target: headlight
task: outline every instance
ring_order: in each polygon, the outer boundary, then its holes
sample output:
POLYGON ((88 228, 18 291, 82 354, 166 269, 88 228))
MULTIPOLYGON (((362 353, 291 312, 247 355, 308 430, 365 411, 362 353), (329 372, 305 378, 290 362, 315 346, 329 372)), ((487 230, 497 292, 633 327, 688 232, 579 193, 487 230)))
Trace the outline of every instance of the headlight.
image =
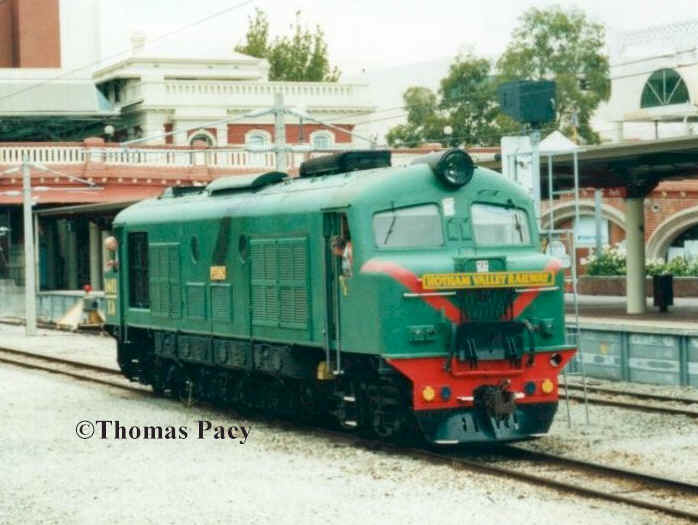
POLYGON ((446 184, 453 187, 459 187, 468 183, 472 178, 474 171, 474 164, 471 157, 465 151, 454 148, 443 152, 434 153, 414 159, 410 164, 428 164, 436 176, 446 184))

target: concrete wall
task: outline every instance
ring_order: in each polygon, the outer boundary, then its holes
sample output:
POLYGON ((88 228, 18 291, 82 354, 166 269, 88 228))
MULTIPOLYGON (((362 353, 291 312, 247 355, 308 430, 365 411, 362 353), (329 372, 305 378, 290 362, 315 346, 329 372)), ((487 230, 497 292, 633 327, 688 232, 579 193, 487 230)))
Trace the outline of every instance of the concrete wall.
MULTIPOLYGON (((672 328, 660 328, 649 326, 624 327, 601 323, 584 323, 580 325, 580 345, 581 349, 567 367, 569 373, 580 374, 583 369, 587 377, 642 383, 666 385, 685 385, 698 387, 698 330, 692 330, 672 328)), ((575 330, 568 325, 572 338, 575 330)))

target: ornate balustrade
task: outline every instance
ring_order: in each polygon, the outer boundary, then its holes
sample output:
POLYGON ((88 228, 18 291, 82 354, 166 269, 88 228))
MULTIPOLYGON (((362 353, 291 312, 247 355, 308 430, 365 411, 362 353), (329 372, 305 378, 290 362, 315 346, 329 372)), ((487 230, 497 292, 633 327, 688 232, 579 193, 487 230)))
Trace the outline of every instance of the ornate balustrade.
MULTIPOLYGON (((125 148, 114 145, 100 146, 93 146, 87 143, 32 144, 26 143, 0 143, 0 166, 17 165, 25 159, 31 162, 49 165, 61 165, 102 164, 106 166, 169 168, 182 168, 199 167, 241 169, 258 168, 265 169, 275 167, 275 154, 270 151, 258 152, 245 150, 241 148, 219 148, 191 149, 171 146, 131 148, 125 148)), ((287 152, 287 164, 290 170, 298 167, 304 159, 328 154, 338 150, 326 150, 307 152, 287 152)), ((392 160, 393 165, 405 165, 415 158, 430 151, 422 149, 401 149, 393 151, 392 160)), ((474 151, 475 160, 489 160, 494 156, 494 151, 474 151)))

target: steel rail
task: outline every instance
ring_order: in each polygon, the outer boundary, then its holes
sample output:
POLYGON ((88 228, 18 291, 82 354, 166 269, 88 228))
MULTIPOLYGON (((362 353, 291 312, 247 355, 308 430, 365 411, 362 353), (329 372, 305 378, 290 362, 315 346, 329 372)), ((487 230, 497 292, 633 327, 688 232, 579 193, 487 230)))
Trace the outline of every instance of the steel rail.
MULTIPOLYGON (((433 452, 425 452, 428 456, 465 466, 472 470, 531 483, 537 486, 543 486, 586 497, 594 498, 628 505, 662 513, 694 522, 698 522, 698 513, 640 499, 633 498, 620 493, 593 488, 589 486, 553 479, 545 475, 531 473, 515 468, 510 468, 492 464, 485 461, 478 461, 448 454, 433 452)), ((606 466, 606 471, 613 471, 617 477, 624 477, 624 469, 615 469, 606 466)), ((660 484, 665 485, 673 484, 677 480, 665 480, 660 484)), ((551 460, 559 462, 564 461, 553 454, 551 460)), ((589 470, 595 469, 588 463, 583 468, 589 470)), ((647 474, 647 480, 656 477, 647 474)), ((660 478, 656 478, 658 483, 660 478)))
POLYGON ((129 383, 118 370, 71 360, 0 347, 0 362, 30 369, 35 369, 66 376, 81 380, 105 385, 146 394, 153 394, 151 390, 144 386, 140 387, 129 383), (115 381, 75 372, 75 370, 91 371, 109 376, 118 377, 122 380, 115 381), (74 370, 70 370, 49 366, 49 362, 64 367, 72 367, 74 370), (20 357, 20 359, 13 359, 1 354, 8 354, 20 357), (46 365, 35 362, 27 361, 27 359, 46 363, 46 365))
POLYGON ((52 356, 8 348, 0 346, 0 353, 5 353, 43 361, 57 363, 107 374, 123 377, 120 370, 113 368, 105 367, 88 363, 52 356))
MULTIPOLYGON (((466 467, 470 470, 525 482, 587 497, 620 503, 657 512, 692 521, 698 521, 698 513, 634 498, 621 494, 554 479, 544 475, 533 474, 516 468, 505 467, 488 462, 469 459, 455 453, 443 452, 421 449, 404 449, 388 443, 362 438, 356 435, 312 427, 328 437, 344 439, 372 450, 380 449, 397 453, 409 452, 418 457, 433 459, 449 464, 454 464, 466 467)), ((692 494, 698 493, 698 485, 631 470, 618 468, 552 454, 528 450, 518 447, 503 445, 499 449, 521 455, 530 460, 535 458, 569 465, 581 470, 593 471, 635 481, 639 481, 674 490, 688 491, 692 494)), ((110 381, 36 363, 0 357, 0 362, 30 369, 36 369, 95 383, 127 390, 150 396, 155 395, 145 387, 110 381)), ((113 375, 120 374, 116 370, 69 360, 19 351, 0 349, 5 352, 14 353, 27 358, 113 375)))
POLYGON ((604 398, 587 396, 586 398, 582 395, 567 393, 560 393, 561 398, 566 397, 570 399, 583 402, 585 401, 591 404, 610 406, 640 411, 686 416, 694 418, 698 418, 698 411, 680 408, 653 405, 641 404, 604 398))
POLYGON ((537 460, 554 461, 558 463, 578 468, 586 469, 602 473, 612 474, 624 478, 690 492, 694 495, 698 497, 698 484, 676 479, 657 476, 652 474, 632 469, 616 467, 600 463, 567 456, 559 455, 547 452, 530 450, 519 446, 511 445, 506 445, 502 447, 505 452, 515 454, 527 460, 537 460))
MULTIPOLYGON (((645 399, 666 402, 674 402, 686 404, 698 404, 698 398, 680 397, 674 397, 667 395, 640 392, 634 391, 618 390, 611 388, 596 386, 587 384, 587 390, 591 392, 596 392, 606 394, 634 397, 640 399, 645 399)), ((567 385, 567 390, 575 390, 579 391, 583 390, 583 385, 571 383, 567 385)))

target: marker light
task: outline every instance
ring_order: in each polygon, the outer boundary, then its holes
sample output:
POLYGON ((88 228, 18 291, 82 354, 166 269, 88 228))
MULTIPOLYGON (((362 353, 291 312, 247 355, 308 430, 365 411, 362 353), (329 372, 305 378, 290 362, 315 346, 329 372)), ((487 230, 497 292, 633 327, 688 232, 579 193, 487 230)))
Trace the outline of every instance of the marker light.
POLYGON ((450 399, 451 395, 451 391, 450 387, 444 385, 441 389, 441 397, 444 401, 448 401, 450 399))
POLYGON ((549 379, 544 379, 541 384, 541 391, 545 394, 549 394, 553 392, 554 388, 554 383, 549 379))
POLYGON ((534 382, 530 381, 525 384, 523 389, 525 394, 530 396, 534 394, 535 392, 536 386, 534 382))
POLYGON ((422 395, 424 400, 428 402, 433 401, 435 398, 435 394, 436 396, 435 390, 430 386, 426 386, 422 391, 422 395))

